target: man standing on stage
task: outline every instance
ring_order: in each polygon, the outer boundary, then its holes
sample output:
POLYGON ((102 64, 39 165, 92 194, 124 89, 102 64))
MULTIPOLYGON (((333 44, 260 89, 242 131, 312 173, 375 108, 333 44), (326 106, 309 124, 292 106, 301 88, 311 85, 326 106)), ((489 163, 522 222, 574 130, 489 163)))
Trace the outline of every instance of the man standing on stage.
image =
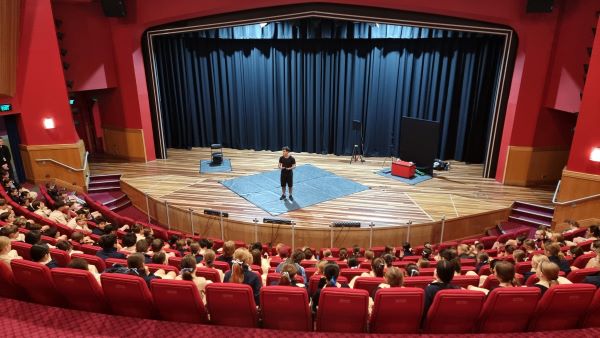
POLYGON ((279 157, 279 164, 278 166, 281 170, 281 174, 280 179, 282 190, 282 195, 279 200, 284 200, 286 197, 285 192, 287 183, 289 194, 289 200, 292 201, 294 200, 292 195, 293 181, 293 170, 296 166, 296 162, 293 156, 290 155, 290 148, 286 146, 282 147, 283 152, 283 156, 279 157))

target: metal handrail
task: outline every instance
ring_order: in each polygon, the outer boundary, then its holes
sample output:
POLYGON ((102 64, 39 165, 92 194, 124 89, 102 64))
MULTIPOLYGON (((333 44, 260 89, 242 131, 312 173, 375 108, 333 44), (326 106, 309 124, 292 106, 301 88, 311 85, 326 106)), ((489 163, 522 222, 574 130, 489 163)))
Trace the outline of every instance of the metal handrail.
POLYGON ((558 205, 564 205, 573 204, 593 199, 598 198, 600 197, 600 194, 597 194, 583 197, 567 201, 560 202, 556 201, 556 199, 559 189, 561 182, 562 181, 559 181, 555 190, 554 195, 552 200, 553 204, 558 205))
POLYGON ((63 167, 76 172, 86 171, 88 164, 88 154, 90 154, 86 151, 85 153, 84 160, 83 168, 80 169, 74 168, 68 165, 53 159, 45 158, 41 159, 37 159, 34 161, 39 162, 51 162, 63 167))

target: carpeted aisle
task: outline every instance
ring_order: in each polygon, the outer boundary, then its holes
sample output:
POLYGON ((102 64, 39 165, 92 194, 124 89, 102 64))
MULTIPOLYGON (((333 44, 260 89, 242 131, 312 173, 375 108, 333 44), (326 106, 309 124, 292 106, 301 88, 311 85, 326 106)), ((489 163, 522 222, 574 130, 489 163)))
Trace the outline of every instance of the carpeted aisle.
POLYGON ((226 187, 258 207, 273 215, 277 215, 294 210, 366 190, 368 187, 314 166, 308 164, 297 167, 294 171, 293 202, 288 199, 280 200, 281 193, 280 178, 280 170, 275 170, 259 174, 251 175, 223 181, 221 183, 226 187))

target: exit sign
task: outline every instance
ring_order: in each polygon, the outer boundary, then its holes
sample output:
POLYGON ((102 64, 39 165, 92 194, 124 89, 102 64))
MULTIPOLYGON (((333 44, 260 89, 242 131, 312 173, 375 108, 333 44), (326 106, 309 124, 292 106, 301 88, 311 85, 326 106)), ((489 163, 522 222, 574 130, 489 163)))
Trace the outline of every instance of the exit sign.
POLYGON ((12 105, 10 104, 0 104, 0 112, 8 112, 12 110, 12 105))

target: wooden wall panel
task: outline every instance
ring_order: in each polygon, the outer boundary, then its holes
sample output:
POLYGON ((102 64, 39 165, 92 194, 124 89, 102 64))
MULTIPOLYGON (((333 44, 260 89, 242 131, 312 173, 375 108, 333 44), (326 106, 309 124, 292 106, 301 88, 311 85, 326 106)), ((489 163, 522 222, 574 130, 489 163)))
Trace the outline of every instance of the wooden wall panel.
POLYGON ((138 129, 120 128, 103 126, 104 138, 103 137, 104 144, 105 153, 121 158, 126 159, 130 161, 145 162, 146 158, 144 138, 143 129, 138 129))
MULTIPOLYGON (((565 202, 593 195, 600 194, 600 175, 595 175, 564 170, 559 191, 557 197, 557 202, 565 202)), ((566 205, 556 205, 554 215, 553 224, 559 224, 568 219, 573 220, 581 220, 593 218, 600 218, 600 197, 577 203, 570 203, 566 205)))
POLYGON ((16 74, 18 53, 19 29, 19 24, 21 0, 2 0, 0 3, 0 95, 14 97, 16 90, 16 74))
POLYGON ((20 145, 20 150, 24 166, 27 179, 37 184, 49 181, 54 180, 61 185, 77 191, 84 191, 86 183, 86 171, 75 171, 49 161, 35 161, 39 159, 51 159, 65 164, 76 169, 83 168, 84 162, 85 150, 83 141, 79 140, 76 144, 32 145, 20 145))
POLYGON ((560 148, 549 147, 539 148, 510 146, 508 152, 505 169, 504 180, 504 184, 522 186, 528 186, 556 182, 560 179, 562 172, 568 160, 569 150, 560 148))

